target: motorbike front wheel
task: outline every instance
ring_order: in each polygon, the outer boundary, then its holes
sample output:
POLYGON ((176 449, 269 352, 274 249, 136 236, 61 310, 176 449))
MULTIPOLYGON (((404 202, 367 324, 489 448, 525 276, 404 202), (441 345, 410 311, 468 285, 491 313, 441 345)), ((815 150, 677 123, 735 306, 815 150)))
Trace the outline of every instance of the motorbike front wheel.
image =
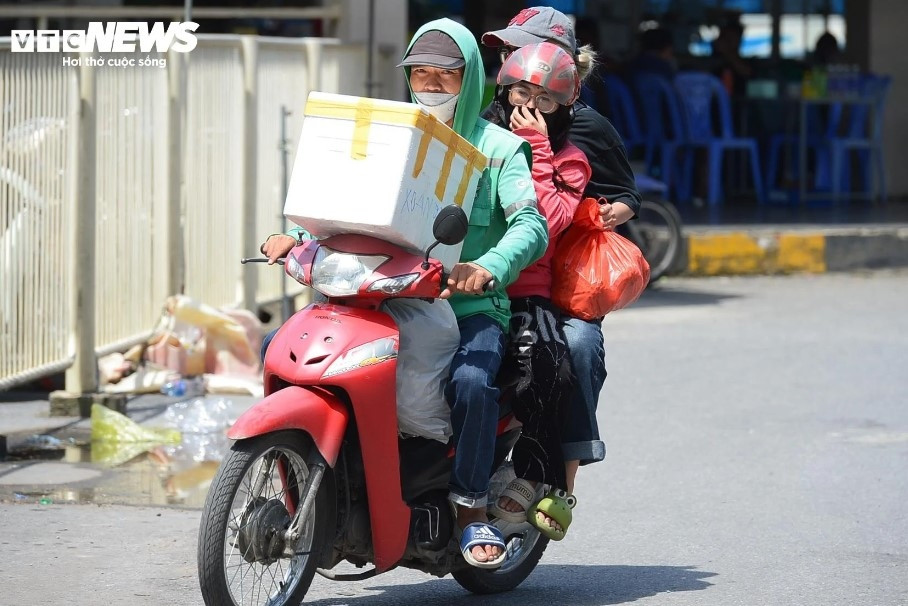
POLYGON ((301 523, 301 535, 295 543, 288 542, 283 536, 303 498, 302 492, 310 472, 306 461, 313 444, 308 436, 299 432, 285 431, 236 442, 222 463, 211 484, 203 510, 198 540, 198 563, 200 587, 206 605, 231 605, 238 606, 299 604, 309 588, 331 530, 334 504, 330 488, 330 469, 326 470, 310 513, 301 523))

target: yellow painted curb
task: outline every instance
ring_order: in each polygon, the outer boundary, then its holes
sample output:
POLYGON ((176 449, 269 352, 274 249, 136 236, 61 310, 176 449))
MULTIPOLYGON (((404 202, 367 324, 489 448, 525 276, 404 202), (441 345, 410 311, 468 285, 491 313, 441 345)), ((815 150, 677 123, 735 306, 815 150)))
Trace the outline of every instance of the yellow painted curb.
POLYGON ((701 235, 693 234, 688 237, 688 274, 705 276, 724 275, 746 275, 806 272, 811 273, 822 273, 826 272, 825 249, 825 236, 821 234, 770 234, 756 236, 741 232, 723 234, 701 235))

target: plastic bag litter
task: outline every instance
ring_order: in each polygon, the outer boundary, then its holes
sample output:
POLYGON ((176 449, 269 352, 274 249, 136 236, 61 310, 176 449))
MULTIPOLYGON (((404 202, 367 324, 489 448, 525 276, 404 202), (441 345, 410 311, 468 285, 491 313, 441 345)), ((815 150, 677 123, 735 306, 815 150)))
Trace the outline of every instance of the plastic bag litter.
POLYGON ((450 409, 444 396, 444 389, 449 377, 451 362, 460 344, 460 335, 456 317, 449 303, 443 299, 431 302, 415 299, 390 299, 382 307, 396 322, 400 330, 400 344, 397 362, 397 411, 399 430, 402 434, 408 434, 446 442, 452 433, 450 417, 450 409))
POLYGON ((154 452, 154 459, 160 466, 168 468, 172 474, 192 467, 201 462, 220 462, 228 452, 233 441, 223 432, 212 432, 209 433, 184 434, 183 439, 179 445, 167 445, 156 448, 154 452))
POLYGON ((133 442, 179 443, 181 436, 180 431, 170 428, 153 428, 141 426, 124 415, 99 404, 93 404, 91 411, 91 433, 92 441, 133 442))
POLYGON ((91 415, 92 461, 113 466, 123 463, 161 444, 180 444, 181 434, 178 430, 170 428, 151 428, 141 426, 124 415, 99 404, 92 404, 91 415))
POLYGON ((189 401, 180 402, 170 405, 165 412, 164 416, 167 426, 174 427, 183 433, 200 434, 219 432, 223 432, 232 424, 231 401, 223 398, 196 398, 189 401))

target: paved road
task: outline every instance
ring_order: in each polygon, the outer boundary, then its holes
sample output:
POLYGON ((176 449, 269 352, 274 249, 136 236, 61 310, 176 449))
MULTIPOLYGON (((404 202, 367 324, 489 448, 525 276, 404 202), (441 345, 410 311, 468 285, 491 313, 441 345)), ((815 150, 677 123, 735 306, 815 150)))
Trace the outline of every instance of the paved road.
MULTIPOLYGON (((484 599, 481 603, 520 606, 634 604, 649 605, 780 605, 853 606, 908 605, 908 306, 908 276, 904 272, 849 275, 672 280, 647 293, 638 305, 606 319, 609 376, 600 414, 609 448, 607 462, 581 471, 575 522, 565 543, 551 545, 541 564, 523 586, 511 594, 484 599)), ((0 562, 3 604, 200 604, 195 575, 195 533, 200 513, 197 509, 114 506, 4 504, 0 506, 0 541, 5 557, 0 562)), ((307 602, 324 606, 368 606, 476 603, 450 579, 436 579, 408 571, 396 571, 367 581, 337 585, 317 578, 307 602)))

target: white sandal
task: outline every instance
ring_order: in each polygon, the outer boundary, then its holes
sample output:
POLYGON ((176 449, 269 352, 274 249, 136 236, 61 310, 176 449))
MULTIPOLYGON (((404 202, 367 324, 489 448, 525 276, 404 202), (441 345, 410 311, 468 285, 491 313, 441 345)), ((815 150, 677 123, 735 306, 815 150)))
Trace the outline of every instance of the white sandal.
POLYGON ((545 494, 545 485, 541 482, 535 487, 528 481, 521 478, 514 478, 500 494, 488 510, 490 514, 499 519, 514 524, 527 522, 527 511, 534 505, 542 499, 545 494), (509 511, 499 507, 499 501, 503 498, 508 498, 521 506, 522 511, 509 511))

